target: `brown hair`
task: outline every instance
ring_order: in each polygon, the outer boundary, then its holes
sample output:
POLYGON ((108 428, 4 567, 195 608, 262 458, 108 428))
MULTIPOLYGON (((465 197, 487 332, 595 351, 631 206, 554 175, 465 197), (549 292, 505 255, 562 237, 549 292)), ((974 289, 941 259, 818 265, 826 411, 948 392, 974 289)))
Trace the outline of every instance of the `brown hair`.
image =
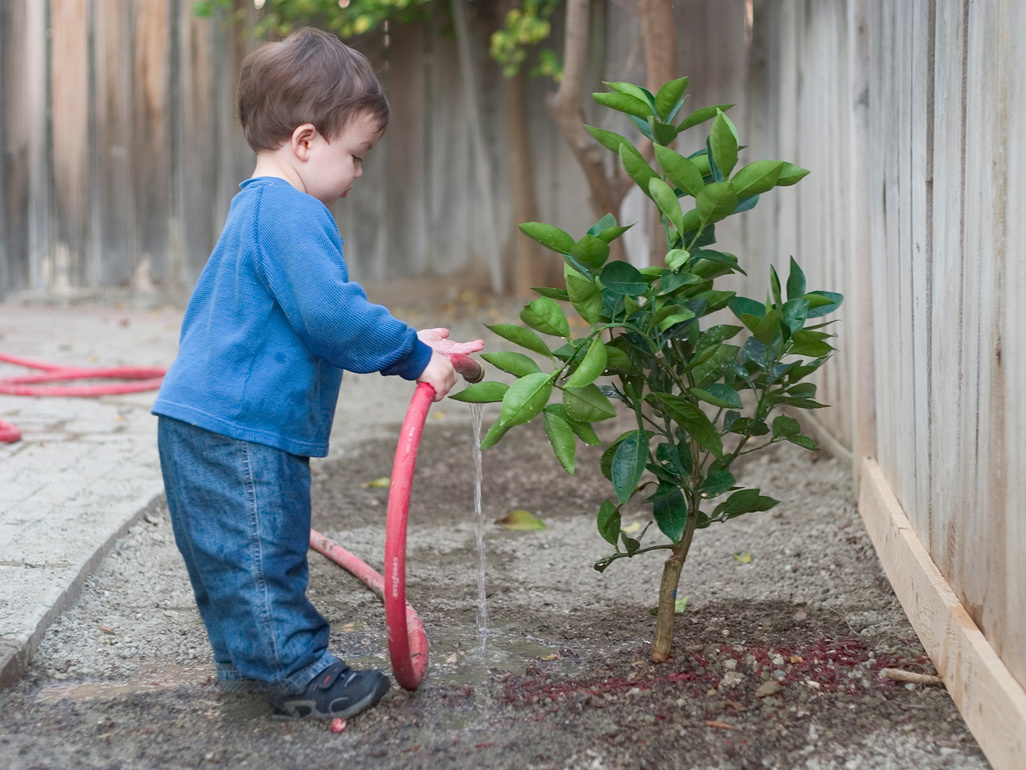
POLYGON ((239 117, 247 142, 254 151, 275 150, 288 140, 298 126, 309 122, 329 141, 336 139, 354 118, 367 113, 384 129, 387 125, 390 113, 389 105, 367 59, 333 35, 313 28, 301 28, 280 41, 265 44, 247 56, 242 65, 237 95, 239 117))

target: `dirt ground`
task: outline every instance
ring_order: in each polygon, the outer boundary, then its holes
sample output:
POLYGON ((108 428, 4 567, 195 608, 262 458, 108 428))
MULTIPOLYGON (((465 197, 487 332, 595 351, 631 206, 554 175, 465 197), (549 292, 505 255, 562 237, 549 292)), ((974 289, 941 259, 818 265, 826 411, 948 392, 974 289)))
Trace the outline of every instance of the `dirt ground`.
MULTIPOLYGON (((8 770, 56 768, 536 768, 604 770, 620 768, 987 768, 986 761, 943 687, 899 684, 880 673, 886 668, 934 672, 882 573, 855 509, 848 471, 829 456, 788 446, 747 463, 740 478, 785 502, 772 511, 748 515, 698 533, 678 591, 688 604, 678 615, 673 659, 659 666, 647 661, 661 560, 658 553, 616 562, 602 575, 591 567, 609 548, 595 530, 595 511, 608 492, 593 449, 582 453, 573 479, 557 466, 540 430, 522 426, 485 454, 483 491, 488 626, 483 651, 478 620, 478 555, 473 500, 472 437, 464 405, 451 402, 435 408, 421 445, 408 534, 407 590, 432 643, 430 669, 419 691, 408 693, 395 686, 380 705, 335 734, 323 723, 272 723, 262 696, 222 694, 216 686, 203 632, 163 507, 151 509, 89 580, 81 600, 51 628, 24 680, 0 695, 0 765, 8 770), (527 509, 546 523, 544 531, 511 531, 494 523, 512 509, 527 509)), ((388 490, 368 484, 389 474, 396 441, 373 437, 314 465, 315 528, 380 568, 388 490)), ((332 648, 356 665, 388 668, 383 609, 373 595, 327 559, 311 552, 311 598, 333 624, 332 648)), ((624 525, 648 520, 642 509, 624 525)))

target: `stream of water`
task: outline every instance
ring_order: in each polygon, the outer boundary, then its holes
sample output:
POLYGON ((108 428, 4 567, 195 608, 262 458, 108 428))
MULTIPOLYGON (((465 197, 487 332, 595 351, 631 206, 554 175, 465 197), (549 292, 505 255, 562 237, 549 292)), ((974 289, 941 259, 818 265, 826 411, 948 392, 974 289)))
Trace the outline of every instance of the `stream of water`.
POLYGON ((481 493, 483 476, 482 455, 480 446, 483 415, 483 405, 479 403, 470 403, 473 431, 473 457, 475 465, 474 500, 476 519, 476 540, 479 557, 478 580, 478 630, 480 654, 483 658, 487 650, 488 620, 485 581, 486 555, 484 539, 484 516, 482 508, 481 493))

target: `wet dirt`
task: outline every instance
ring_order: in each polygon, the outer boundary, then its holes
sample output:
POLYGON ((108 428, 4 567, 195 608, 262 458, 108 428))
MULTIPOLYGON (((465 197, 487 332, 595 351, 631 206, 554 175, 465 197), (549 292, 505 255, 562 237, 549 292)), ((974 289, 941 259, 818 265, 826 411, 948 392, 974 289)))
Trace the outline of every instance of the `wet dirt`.
MULTIPOLYGON (((610 550, 597 533, 594 516, 609 484, 597 471, 597 449, 582 450, 572 479, 556 465, 541 430, 522 426, 484 456, 483 509, 486 525, 487 654, 480 652, 477 597, 478 572, 470 427, 450 402, 429 419, 419 457, 408 532, 407 590, 432 643, 429 672, 417 693, 394 688, 377 708, 352 720, 336 735, 323 723, 275 723, 262 696, 222 694, 209 667, 203 632, 163 509, 148 513, 89 580, 81 601, 51 629, 25 679, 0 696, 0 765, 6 768, 588 768, 986 768, 986 762, 943 687, 897 684, 881 674, 885 667, 934 672, 884 578, 855 511, 847 470, 831 458, 789 446, 746 464, 744 478, 785 502, 769 513, 752 514, 698 533, 679 588, 688 605, 678 614, 673 658, 658 666, 647 660, 661 559, 656 553, 617 562, 601 575, 591 565, 610 550), (512 532, 493 523, 514 508, 526 509, 546 522, 542 531, 512 532)), ((368 483, 389 473, 395 441, 370 440, 314 467, 314 527, 379 568, 388 490, 368 483)), ((369 591, 329 561, 311 552, 311 598, 332 623, 332 647, 355 665, 387 667, 383 608, 369 591)), ((648 520, 640 509, 624 525, 648 520)))

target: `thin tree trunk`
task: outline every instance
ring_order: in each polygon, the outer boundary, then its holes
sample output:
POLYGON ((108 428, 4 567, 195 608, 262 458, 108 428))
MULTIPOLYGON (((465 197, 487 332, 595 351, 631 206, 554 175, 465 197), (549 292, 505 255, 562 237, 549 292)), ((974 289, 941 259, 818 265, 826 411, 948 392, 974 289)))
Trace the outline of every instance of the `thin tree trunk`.
POLYGON ((503 86, 503 104, 506 140, 506 151, 512 194, 514 225, 513 231, 514 261, 512 276, 513 291, 519 295, 526 295, 534 285, 555 285, 561 275, 561 263, 556 255, 544 254, 536 242, 520 233, 516 225, 538 219, 526 94, 526 76, 522 70, 513 77, 506 79, 503 86))
POLYGON ((548 102, 549 110, 561 133, 568 143, 583 171, 588 185, 593 213, 599 218, 608 213, 618 214, 622 197, 613 190, 604 167, 604 150, 591 136, 583 126, 583 117, 580 105, 583 94, 587 63, 590 27, 590 0, 568 0, 565 13, 564 62, 563 76, 557 91, 550 95, 548 102))
MULTIPOLYGON (((639 10, 646 68, 646 87, 655 94, 663 84, 678 77, 676 70, 676 40, 672 0, 640 0, 639 10)), ((658 212, 652 207, 653 212, 650 219, 651 233, 649 255, 649 264, 660 264, 666 252, 666 245, 658 212)), ((646 159, 653 156, 646 154, 646 159)))
POLYGON ((689 551, 697 523, 697 509, 689 511, 688 521, 680 542, 671 550, 671 555, 665 563, 660 585, 656 630, 651 649, 651 661, 658 663, 665 662, 669 659, 673 641, 675 614, 676 594, 682 569, 689 551))
POLYGON ((486 147, 482 125, 482 117, 478 99, 478 87, 472 55, 470 35, 467 24, 467 0, 450 0, 451 4, 462 78, 466 95, 476 170, 478 191, 485 214, 484 230, 485 256, 493 292, 502 293, 504 286, 496 211, 492 192, 493 188, 492 171, 486 147))

